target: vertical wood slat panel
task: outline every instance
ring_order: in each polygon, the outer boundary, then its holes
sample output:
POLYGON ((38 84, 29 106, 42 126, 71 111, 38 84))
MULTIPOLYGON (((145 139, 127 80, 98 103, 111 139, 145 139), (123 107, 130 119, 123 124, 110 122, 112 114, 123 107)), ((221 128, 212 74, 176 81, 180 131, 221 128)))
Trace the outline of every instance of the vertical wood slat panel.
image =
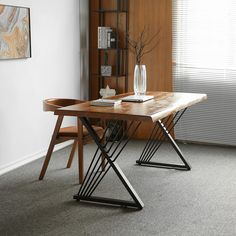
MULTIPOLYGON (((130 33, 131 37, 132 37, 138 34, 143 30, 144 26, 148 26, 150 30, 151 34, 153 34, 159 30, 160 30, 160 40, 159 44, 155 47, 153 51, 145 56, 143 62, 147 68, 147 90, 152 91, 172 91, 172 0, 130 0, 129 13, 129 25, 130 33)), ((140 139, 146 139, 150 134, 153 124, 149 123, 143 122, 140 127, 136 134, 135 138, 140 139)), ((135 62, 133 56, 130 52, 129 57, 129 66, 128 87, 128 91, 133 91, 133 74, 135 62)))

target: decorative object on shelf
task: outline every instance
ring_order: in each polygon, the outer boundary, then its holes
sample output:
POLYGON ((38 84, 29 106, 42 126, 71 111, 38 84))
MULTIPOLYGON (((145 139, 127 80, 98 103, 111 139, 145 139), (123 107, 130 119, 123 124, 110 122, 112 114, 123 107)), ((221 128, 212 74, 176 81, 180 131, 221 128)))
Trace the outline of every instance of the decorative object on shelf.
POLYGON ((108 65, 108 53, 106 52, 104 52, 104 65, 101 65, 101 75, 104 76, 111 76, 112 74, 112 66, 110 65, 108 65))
POLYGON ((104 76, 111 76, 112 72, 112 66, 106 65, 101 65, 101 75, 104 76))
POLYGON ((110 97, 111 96, 115 96, 116 94, 116 93, 115 89, 110 89, 110 88, 107 84, 106 88, 101 88, 100 90, 100 94, 102 97, 103 98, 110 97))
POLYGON ((108 32, 108 48, 114 48, 112 49, 116 48, 116 32, 112 31, 108 32))
POLYGON ((149 37, 149 31, 147 27, 144 27, 144 28, 140 33, 136 39, 132 39, 129 35, 127 35, 130 51, 134 54, 135 58, 134 79, 134 91, 135 95, 143 95, 146 93, 147 75, 146 70, 146 66, 141 64, 143 63, 142 62, 144 55, 150 53, 156 47, 159 42, 159 37, 155 42, 154 40, 156 39, 160 32, 160 30, 151 37, 149 37))
POLYGON ((30 32, 30 10, 29 8, 13 6, 5 5, 0 4, 0 59, 10 59, 27 58, 31 57, 30 32))

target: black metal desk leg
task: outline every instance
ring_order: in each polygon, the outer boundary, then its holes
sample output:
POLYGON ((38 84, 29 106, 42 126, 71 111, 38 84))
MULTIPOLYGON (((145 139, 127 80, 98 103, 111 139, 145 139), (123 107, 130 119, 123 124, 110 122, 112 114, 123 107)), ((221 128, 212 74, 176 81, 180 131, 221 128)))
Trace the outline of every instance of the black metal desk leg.
POLYGON ((175 169, 180 170, 190 170, 191 168, 187 161, 185 159, 181 151, 176 143, 170 134, 170 132, 175 126, 178 122, 186 110, 187 108, 182 111, 183 112, 178 112, 173 116, 169 116, 164 122, 160 120, 156 122, 156 124, 146 144, 140 157, 136 162, 137 164, 142 165, 149 166, 153 166, 161 168, 175 169), (172 164, 156 162, 152 162, 151 160, 155 154, 162 144, 163 143, 163 139, 165 139, 169 141, 180 158, 184 165, 172 164))
MULTIPOLYGON (((122 171, 116 162, 116 160, 127 144, 131 138, 126 138, 127 133, 132 129, 133 135, 141 123, 132 122, 123 134, 121 139, 117 142, 115 141, 109 142, 110 138, 112 135, 113 131, 116 132, 115 137, 118 137, 122 129, 122 125, 119 125, 117 121, 110 133, 110 137, 108 137, 106 143, 103 145, 101 141, 104 137, 100 139, 94 130, 88 119, 83 117, 84 118, 80 118, 83 124, 87 129, 89 133, 94 140, 98 147, 93 157, 83 182, 79 190, 78 194, 74 196, 74 200, 75 199, 83 201, 88 201, 107 204, 129 207, 137 208, 138 209, 142 209, 144 205, 143 203, 122 171), (110 169, 112 168, 126 189, 129 193, 133 200, 134 201, 128 201, 117 199, 105 198, 101 197, 93 196, 92 195, 102 180, 110 169), (101 171, 101 166, 100 159, 102 155, 107 161, 105 165, 106 169, 105 171, 101 171), (118 126, 118 131, 116 130, 118 126)), ((104 136, 106 135, 107 129, 104 134, 104 136)))

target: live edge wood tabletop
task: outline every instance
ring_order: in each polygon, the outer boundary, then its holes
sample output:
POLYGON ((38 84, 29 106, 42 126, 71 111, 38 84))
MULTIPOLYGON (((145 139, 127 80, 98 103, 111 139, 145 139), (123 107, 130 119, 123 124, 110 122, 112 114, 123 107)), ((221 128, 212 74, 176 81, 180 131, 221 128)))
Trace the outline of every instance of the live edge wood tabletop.
MULTIPOLYGON (((60 116, 76 116, 79 124, 80 121, 87 129, 97 146, 97 150, 92 158, 84 180, 79 189, 78 193, 73 198, 79 201, 95 202, 101 204, 108 204, 135 208, 141 210, 144 206, 144 204, 121 169, 116 161, 129 141, 143 121, 151 121, 154 125, 152 130, 150 130, 150 136, 139 158, 136 162, 139 166, 145 166, 190 171, 191 167, 185 158, 183 154, 169 131, 174 127, 185 112, 187 108, 208 98, 206 94, 190 93, 160 92, 148 92, 147 95, 153 95, 154 99, 141 103, 125 102, 113 107, 107 107, 91 106, 90 102, 64 107, 56 110, 55 114, 60 116), (110 141, 110 136, 106 139, 105 143, 102 143, 103 138, 99 138, 92 126, 91 121, 87 118, 98 118, 108 120, 121 120, 122 122, 131 121, 124 133, 118 143, 114 140, 108 145, 110 141), (132 200, 127 200, 115 198, 110 198, 98 196, 94 196, 94 192, 102 181, 109 169, 113 169, 116 174, 129 194, 132 200), (163 138, 157 139, 159 131, 166 140, 169 141, 179 157, 181 164, 158 162, 152 160, 163 141, 163 138), (100 172, 101 164, 98 165, 101 155, 107 161, 103 168, 107 171, 100 172), (126 138, 130 130, 132 130, 131 136, 126 138), (171 118, 169 122, 164 119, 168 117, 171 118)), ((133 93, 127 93, 108 98, 119 99, 133 93)), ((118 130, 122 129, 122 124, 121 126, 118 130)), ((107 134, 105 130, 104 135, 107 134)))
MULTIPOLYGON (((154 92, 147 92, 146 95, 153 95, 154 99, 142 103, 126 102, 122 102, 121 104, 114 107, 107 107, 91 106, 89 101, 84 103, 65 107, 55 111, 55 115, 73 116, 93 118, 112 119, 126 120, 149 121, 155 122, 181 110, 191 106, 197 103, 207 99, 207 94, 191 93, 167 92, 156 91, 154 92)), ((126 96, 134 94, 132 93, 127 93, 119 95, 112 97, 108 98, 119 99, 126 96)))

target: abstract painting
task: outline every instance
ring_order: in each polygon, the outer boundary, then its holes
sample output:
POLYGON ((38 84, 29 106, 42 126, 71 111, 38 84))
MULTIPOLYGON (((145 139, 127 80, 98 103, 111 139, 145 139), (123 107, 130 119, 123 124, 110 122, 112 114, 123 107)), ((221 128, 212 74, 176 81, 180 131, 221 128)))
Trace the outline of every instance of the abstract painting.
POLYGON ((20 7, 4 5, 0 4, 0 59, 9 59, 26 58, 31 57, 30 22, 30 12, 29 8, 20 7))

